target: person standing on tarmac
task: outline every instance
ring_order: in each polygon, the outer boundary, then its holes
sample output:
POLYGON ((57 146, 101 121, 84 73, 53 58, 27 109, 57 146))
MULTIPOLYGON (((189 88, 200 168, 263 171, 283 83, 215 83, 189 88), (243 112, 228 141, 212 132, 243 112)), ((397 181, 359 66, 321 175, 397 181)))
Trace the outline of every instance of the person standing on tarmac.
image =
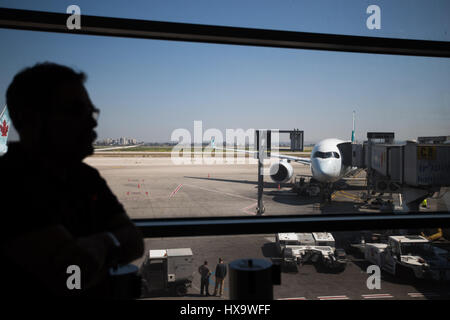
POLYGON ((215 284, 214 297, 215 295, 216 297, 219 286, 220 286, 219 297, 222 296, 223 292, 224 279, 225 279, 227 273, 227 269, 222 258, 219 258, 219 262, 216 267, 215 274, 216 281, 215 284))
POLYGON ((211 274, 211 272, 207 266, 208 262, 204 260, 204 264, 200 266, 198 270, 201 276, 201 285, 200 294, 203 295, 204 290, 205 292, 205 296, 210 296, 209 291, 209 278, 211 274))

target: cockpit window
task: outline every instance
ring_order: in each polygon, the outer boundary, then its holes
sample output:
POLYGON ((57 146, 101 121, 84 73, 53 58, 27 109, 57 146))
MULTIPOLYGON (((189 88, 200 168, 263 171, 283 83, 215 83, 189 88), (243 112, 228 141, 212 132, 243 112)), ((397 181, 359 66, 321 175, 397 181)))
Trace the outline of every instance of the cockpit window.
POLYGON ((340 158, 339 154, 336 152, 326 152, 316 151, 313 157, 316 158, 324 158, 322 159, 329 158, 340 158))

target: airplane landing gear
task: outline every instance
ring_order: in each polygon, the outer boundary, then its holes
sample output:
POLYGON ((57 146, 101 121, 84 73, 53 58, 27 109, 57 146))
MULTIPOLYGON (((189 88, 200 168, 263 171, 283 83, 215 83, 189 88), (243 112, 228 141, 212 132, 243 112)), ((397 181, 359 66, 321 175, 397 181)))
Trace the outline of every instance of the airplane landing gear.
POLYGON ((328 203, 332 201, 333 188, 333 184, 326 184, 322 186, 321 191, 321 202, 328 202, 328 203))

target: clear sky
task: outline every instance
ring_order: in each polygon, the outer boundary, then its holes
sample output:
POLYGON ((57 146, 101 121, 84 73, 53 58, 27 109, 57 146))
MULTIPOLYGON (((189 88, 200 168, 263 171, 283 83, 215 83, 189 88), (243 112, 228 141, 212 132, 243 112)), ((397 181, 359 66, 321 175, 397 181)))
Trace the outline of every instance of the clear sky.
MULTIPOLYGON (((410 57, 206 44, 181 42, 68 35, 49 33, 0 29, 0 106, 5 104, 5 92, 15 73, 37 62, 50 61, 65 64, 88 73, 86 86, 95 105, 102 110, 97 131, 100 138, 125 136, 147 141, 169 141, 173 129, 185 128, 193 132, 193 120, 202 120, 204 129, 269 128, 289 129, 298 128, 305 131, 305 142, 315 142, 326 137, 351 138, 352 110, 356 111, 356 138, 363 140, 367 131, 394 131, 399 140, 426 135, 450 135, 450 59, 410 57)), ((450 0, 424 1, 401 0, 391 1, 329 1, 207 0, 180 1, 176 0, 94 1, 77 0, 63 1, 0 1, 0 7, 40 10, 65 13, 68 6, 74 4, 80 6, 82 14, 154 20, 329 33, 450 41, 450 0), (366 26, 366 7, 376 3, 381 9, 381 30, 369 30, 366 26)))

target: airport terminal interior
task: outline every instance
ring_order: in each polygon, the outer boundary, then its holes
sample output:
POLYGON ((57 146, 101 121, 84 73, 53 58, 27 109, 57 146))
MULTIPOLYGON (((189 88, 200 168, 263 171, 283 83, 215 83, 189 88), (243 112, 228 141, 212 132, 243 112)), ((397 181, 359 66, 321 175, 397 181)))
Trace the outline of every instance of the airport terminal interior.
MULTIPOLYGON (((92 144, 93 152, 82 161, 97 170, 133 221, 144 230, 144 255, 130 263, 141 279, 138 300, 236 300, 240 292, 268 294, 260 297, 278 300, 450 300, 450 82, 448 3, 444 0, 434 7, 416 0, 406 16, 403 6, 382 0, 382 28, 379 27, 377 6, 324 0, 329 11, 301 1, 244 5, 239 1, 182 3, 183 10, 174 12, 170 1, 136 1, 137 6, 113 6, 101 1, 79 0, 82 27, 76 28, 78 15, 53 3, 2 1, 0 5, 0 36, 8 45, 0 53, 2 64, 0 79, 0 155, 7 153, 7 144, 20 138, 9 117, 4 92, 18 70, 38 62, 53 61, 87 73, 86 89, 94 107, 101 110, 92 144), (331 217, 323 229, 253 231, 213 235, 219 228, 211 221, 269 217, 283 219, 331 217), (376 220, 377 215, 399 219, 429 222, 422 228, 390 227, 327 231, 343 215, 351 221, 376 220), (210 219, 212 231, 206 235, 196 231, 179 237, 169 226, 165 235, 154 237, 144 223, 173 221, 206 223, 210 219), (273 280, 238 282, 239 271, 261 267, 273 280), (218 258, 225 262, 228 272, 221 293, 215 290, 218 258), (210 271, 208 296, 202 295, 200 267, 207 260, 210 271), (447 225, 427 225, 442 220, 447 225)), ((57 153, 71 145, 61 145, 57 153)))

